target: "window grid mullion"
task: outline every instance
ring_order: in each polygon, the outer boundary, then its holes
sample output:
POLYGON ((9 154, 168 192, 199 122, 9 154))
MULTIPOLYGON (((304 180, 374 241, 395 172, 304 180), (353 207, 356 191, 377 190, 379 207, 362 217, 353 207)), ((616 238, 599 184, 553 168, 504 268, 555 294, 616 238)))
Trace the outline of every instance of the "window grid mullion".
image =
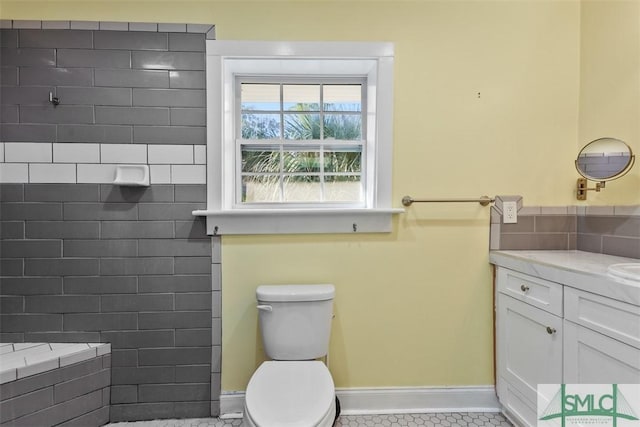
POLYGON ((320 101, 319 110, 320 118, 319 116, 320 136, 320 141, 324 140, 324 108, 323 104, 324 94, 323 84, 322 83, 319 85, 320 93, 320 101))
POLYGON ((320 176, 321 200, 322 202, 326 201, 325 190, 325 171, 324 150, 324 145, 323 143, 320 147, 320 151, 319 155, 320 159, 320 176))
POLYGON ((280 153, 279 184, 279 193, 280 197, 279 202, 283 203, 285 199, 284 188, 284 147, 282 142, 285 138, 284 129, 285 124, 284 123, 284 90, 283 88, 284 86, 281 82, 279 85, 279 103, 280 125, 280 133, 281 141, 279 149, 280 153))
MULTIPOLYGON (((319 106, 320 118, 319 116, 320 136, 320 140, 324 142, 324 85, 320 82, 319 88, 320 92, 319 106)), ((325 144, 321 143, 320 148, 320 167, 321 165, 320 174, 320 188, 321 192, 320 197, 321 202, 326 201, 325 185, 324 166, 324 145, 325 144)))

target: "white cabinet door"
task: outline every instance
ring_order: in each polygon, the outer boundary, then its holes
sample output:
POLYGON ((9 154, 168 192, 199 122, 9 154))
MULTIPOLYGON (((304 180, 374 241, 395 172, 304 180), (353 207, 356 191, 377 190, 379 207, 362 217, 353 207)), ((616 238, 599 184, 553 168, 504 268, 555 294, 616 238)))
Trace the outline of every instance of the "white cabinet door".
POLYGON ((528 400, 511 385, 502 378, 497 378, 500 402, 503 406, 504 413, 511 422, 517 426, 526 426, 531 427, 537 425, 537 416, 536 403, 528 400))
POLYGON ((605 384, 635 384, 640 383, 640 350, 624 343, 566 320, 564 320, 564 383, 605 384))
POLYGON ((535 407, 537 396, 536 390, 538 384, 562 384, 562 361, 563 327, 561 318, 503 294, 498 294, 497 333, 497 365, 498 375, 519 391, 535 407))

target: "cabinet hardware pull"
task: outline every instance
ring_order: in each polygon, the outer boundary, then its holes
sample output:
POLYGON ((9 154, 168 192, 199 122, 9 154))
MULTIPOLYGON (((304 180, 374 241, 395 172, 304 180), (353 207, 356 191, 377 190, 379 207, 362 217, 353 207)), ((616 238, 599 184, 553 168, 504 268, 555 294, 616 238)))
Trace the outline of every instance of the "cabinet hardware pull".
POLYGON ((556 329, 549 326, 547 326, 546 329, 547 333, 551 335, 555 333, 556 333, 556 329))
POLYGON ((520 288, 523 291, 521 292, 526 292, 530 289, 528 285, 522 284, 520 288))

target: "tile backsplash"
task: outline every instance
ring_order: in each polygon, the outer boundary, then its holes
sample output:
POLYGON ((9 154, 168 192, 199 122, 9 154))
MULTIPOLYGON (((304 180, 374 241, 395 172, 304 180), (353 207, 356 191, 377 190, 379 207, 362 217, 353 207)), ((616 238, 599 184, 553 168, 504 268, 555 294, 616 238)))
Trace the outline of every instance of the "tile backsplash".
POLYGON ((490 250, 579 250, 640 259, 640 206, 608 206, 586 207, 567 206, 551 207, 522 207, 518 214, 518 224, 503 224, 500 206, 492 206, 490 250))
POLYGON ((577 215, 577 248, 584 251, 636 258, 640 258, 640 214, 634 216, 586 215, 577 215))

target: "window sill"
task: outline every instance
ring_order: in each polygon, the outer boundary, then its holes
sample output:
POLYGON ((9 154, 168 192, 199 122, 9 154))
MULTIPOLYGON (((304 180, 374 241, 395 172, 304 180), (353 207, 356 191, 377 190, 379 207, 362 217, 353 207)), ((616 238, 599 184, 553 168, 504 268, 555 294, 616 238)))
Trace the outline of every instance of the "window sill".
POLYGON ((195 216, 203 216, 207 218, 207 233, 211 235, 285 234, 353 233, 383 233, 392 231, 392 215, 403 213, 404 209, 400 208, 380 209, 290 209, 286 210, 266 209, 237 210, 231 211, 207 210, 196 210, 191 213, 195 216))

